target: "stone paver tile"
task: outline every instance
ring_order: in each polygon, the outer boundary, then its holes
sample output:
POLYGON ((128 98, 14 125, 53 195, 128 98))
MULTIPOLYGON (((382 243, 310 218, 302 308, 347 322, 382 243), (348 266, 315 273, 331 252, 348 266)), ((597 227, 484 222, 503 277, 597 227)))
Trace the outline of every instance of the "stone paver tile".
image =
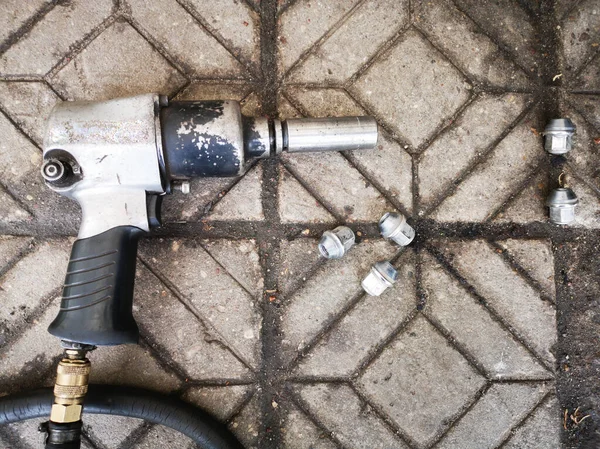
POLYGON ((57 96, 46 84, 39 82, 0 82, 0 103, 10 116, 37 144, 41 145, 44 135, 46 125, 46 121, 53 107, 60 100, 57 96))
POLYGON ((544 222, 548 220, 548 210, 545 205, 546 198, 549 192, 548 177, 546 171, 541 171, 532 177, 528 185, 511 200, 507 204, 504 209, 500 211, 493 221, 502 223, 511 222, 523 224, 537 221, 544 222))
POLYGON ((483 154, 488 147, 493 144, 519 115, 524 109, 528 101, 528 96, 511 93, 499 95, 484 94, 473 101, 447 131, 434 141, 430 147, 423 153, 418 164, 419 182, 419 192, 422 203, 426 206, 435 201, 437 197, 453 185, 454 179, 461 174, 483 154))
POLYGON ((350 152, 352 161, 372 180, 377 181, 388 195, 399 201, 408 213, 412 212, 413 193, 412 189, 413 177, 412 158, 396 141, 392 140, 386 132, 380 129, 378 144, 374 150, 360 151, 356 151, 350 152))
MULTIPOLYGON (((512 428, 520 422, 542 398, 549 388, 543 384, 529 384, 510 383, 506 384, 494 384, 487 392, 475 405, 449 432, 437 447, 441 449, 462 449, 466 447, 489 448, 494 448, 509 436, 512 428)), ((555 447, 558 447, 559 441, 554 441, 555 447)))
POLYGON ((237 184, 217 203, 208 216, 210 220, 228 220, 259 221, 264 220, 264 216, 261 197, 262 193, 262 166, 258 163, 255 167, 251 168, 237 184))
POLYGON ((455 0, 456 4, 466 13, 493 39, 508 50, 512 58, 513 58, 533 73, 537 72, 539 65, 539 54, 538 45, 539 39, 536 33, 536 22, 540 19, 531 17, 520 4, 511 0, 498 0, 489 4, 474 0, 455 0))
POLYGON ((0 190, 0 223, 6 224, 30 221, 31 215, 16 202, 7 192, 0 190))
POLYGON ((249 371, 237 358, 220 343, 210 339, 210 331, 174 296, 145 268, 139 267, 137 275, 134 308, 134 313, 143 336, 151 337, 152 343, 157 346, 157 351, 166 353, 165 357, 173 361, 192 379, 242 378, 248 376, 249 371))
POLYGON ((256 241, 252 240, 205 240, 202 245, 218 263, 223 266, 234 279, 255 297, 259 298, 263 292, 263 278, 256 241))
POLYGON ((60 298, 57 296, 46 311, 39 317, 33 319, 31 327, 23 332, 19 338, 11 344, 6 345, 5 336, 2 335, 2 348, 0 348, 0 395, 17 391, 23 391, 52 385, 54 380, 50 374, 54 372, 54 365, 58 362, 63 351, 57 338, 50 336, 46 330, 57 314, 59 309, 60 298))
POLYGON ((579 3, 578 0, 556 0, 554 7, 556 17, 559 21, 564 18, 566 14, 570 11, 572 7, 576 6, 579 3))
POLYGON ((424 256, 423 284, 427 297, 426 314, 436 321, 464 348, 481 364, 490 378, 497 379, 546 379, 552 376, 513 336, 491 317, 484 307, 463 288, 458 281, 450 276, 430 255, 424 256))
POLYGON ((241 114, 248 116, 253 116, 255 117, 265 115, 262 111, 261 102, 260 97, 254 92, 253 92, 240 102, 241 107, 241 114))
POLYGON ((215 201, 223 197, 232 185, 236 182, 236 178, 194 178, 190 180, 190 194, 182 194, 176 191, 166 197, 163 203, 162 214, 163 223, 182 222, 194 222, 199 220, 206 216, 212 208, 215 201))
POLYGON ((459 71, 440 53, 416 31, 408 31, 394 47, 386 52, 363 74, 358 79, 352 88, 353 92, 393 130, 408 140, 411 145, 417 147, 431 137, 435 130, 446 122, 469 97, 470 86, 459 71))
POLYGON ((503 448, 508 449, 554 449, 560 446, 560 430, 561 424, 560 419, 561 411, 557 400, 553 398, 538 407, 522 426, 518 428, 508 442, 503 448))
POLYGON ((173 67, 128 23, 116 22, 101 34, 87 47, 70 61, 50 82, 68 99, 98 100, 154 92, 169 94, 181 87, 186 81, 183 75, 173 67))
POLYGON ((262 414, 260 406, 260 399, 259 395, 254 395, 252 399, 244 407, 231 421, 229 425, 230 430, 235 434, 242 444, 248 449, 258 449, 257 445, 259 433, 260 425, 259 421, 262 414))
POLYGON ((599 79, 600 75, 600 56, 595 56, 593 60, 585 67, 576 80, 573 81, 572 85, 578 89, 582 90, 591 91, 600 91, 600 83, 599 79))
POLYGON ((248 95, 252 87, 244 82, 228 83, 213 82, 209 83, 205 81, 193 81, 182 91, 178 93, 174 101, 185 100, 233 100, 240 101, 248 95))
POLYGON ((468 177, 462 182, 451 196, 444 200, 438 209, 434 211, 433 218, 442 221, 462 221, 471 222, 484 220, 492 215, 510 196, 518 185, 527 179, 532 172, 546 155, 543 148, 540 136, 535 134, 531 129, 531 123, 527 120, 522 122, 502 140, 487 159, 478 165, 468 177))
POLYGON ((293 291, 294 287, 307 281, 307 275, 320 263, 324 261, 320 256, 318 249, 318 241, 306 238, 302 238, 290 241, 285 240, 281 242, 280 253, 280 270, 278 276, 278 289, 284 296, 293 291))
POLYGON ((29 248, 33 241, 33 237, 25 237, 4 235, 0 235, 0 272, 4 271, 5 267, 10 263, 16 261, 20 256, 25 251, 29 248))
POLYGON ((214 33, 222 38, 231 53, 249 62, 257 69, 260 62, 260 42, 259 15, 255 12, 244 1, 230 0, 216 2, 212 0, 188 0, 203 20, 206 27, 214 33))
POLYGON ((360 5, 341 26, 305 60, 293 69, 288 78, 290 82, 314 83, 343 82, 349 78, 356 72, 374 55, 376 51, 397 33, 406 23, 408 16, 408 0, 368 0, 360 5), (356 41, 360 41, 361 45, 356 45, 356 41))
POLYGON ((41 163, 42 157, 41 152, 22 134, 18 131, 2 113, 0 113, 0 130, 3 137, 0 143, 0 180, 6 185, 10 186, 19 182, 24 178, 31 175, 32 170, 38 170, 41 163))
POLYGON ((297 350, 301 350, 325 325, 329 319, 333 318, 356 294, 361 294, 362 290, 360 283, 372 264, 380 260, 389 260, 397 249, 383 240, 370 243, 364 242, 354 248, 342 259, 328 261, 314 276, 307 280, 303 287, 287 300, 289 305, 284 314, 282 326, 285 338, 284 343, 284 351, 292 354, 297 350))
POLYGON ((399 274, 398 282, 387 292, 380 297, 365 296, 362 301, 343 318, 320 343, 314 347, 308 355, 301 363, 297 371, 299 375, 331 377, 351 375, 376 347, 400 325, 416 307, 414 263, 412 251, 406 251, 396 264, 399 274), (367 327, 364 323, 371 323, 367 327))
POLYGON ((377 190, 340 154, 333 152, 317 154, 289 155, 283 156, 287 167, 296 177, 301 179, 305 185, 309 185, 323 200, 332 211, 349 222, 360 221, 376 221, 388 210, 392 208, 377 190))
POLYGON ((402 449, 406 448, 405 444, 388 428, 384 424, 370 408, 358 398, 349 386, 341 384, 314 384, 300 387, 296 387, 302 400, 307 406, 309 411, 328 429, 345 448, 352 449, 402 449))
POLYGON ((141 244, 141 253, 146 261, 164 277, 173 283, 174 287, 206 322, 207 326, 213 326, 218 335, 210 335, 214 339, 221 340, 228 345, 232 346, 250 363, 256 366, 259 356, 258 340, 260 333, 261 321, 256 300, 249 294, 200 246, 192 240, 161 240, 141 244))
POLYGON ((40 11, 46 10, 50 6, 52 2, 51 0, 31 0, 27 2, 23 2, 20 0, 4 0, 0 6, 0 22, 4 23, 0 31, 0 42, 2 42, 15 32, 40 11))
POLYGON ((595 0, 584 0, 571 10, 568 15, 564 18, 562 26, 562 41, 567 69, 569 72, 574 73, 588 60, 598 51, 598 44, 600 44, 600 8, 595 0))
POLYGON ((17 262, 14 267, 0 278, 0 302, 2 306, 0 310, 0 323, 3 333, 26 324, 31 313, 53 293, 59 295, 59 290, 63 283, 70 252, 70 246, 68 240, 54 240, 56 241, 38 243, 33 251, 17 262), (51 269, 41 269, 41 267, 51 267, 51 269))
POLYGON ((410 326, 385 349, 359 380, 361 387, 371 399, 389 415, 394 422, 421 447, 427 447, 473 399, 475 395, 485 384, 485 380, 423 317, 417 317, 410 326))
MULTIPOLYGON (((311 117, 366 115, 364 109, 353 100, 344 89, 328 88, 310 88, 294 86, 288 86, 284 92, 294 103, 302 107, 307 113, 311 117)), ((294 108, 293 114, 288 113, 281 116, 283 118, 299 117, 301 116, 294 108)))
MULTIPOLYGON (((44 421, 42 418, 36 418, 18 422, 3 426, 11 438, 11 442, 7 441, 1 447, 4 449, 11 449, 15 448, 22 449, 38 449, 45 446, 45 435, 38 431, 39 424, 44 421), (10 443, 15 443, 14 445, 10 443)), ((91 449, 90 446, 82 442, 82 449, 91 449)), ((4 440, 0 436, 0 446, 4 440)))
POLYGON ((301 411, 294 407, 288 412, 287 417, 286 426, 284 430, 284 449, 336 449, 337 447, 328 437, 325 433, 321 430, 301 411))
MULTIPOLYGON (((171 56, 187 69, 200 76, 209 77, 241 77, 245 71, 239 62, 181 6, 176 2, 165 0, 130 0, 131 13, 134 19, 140 23, 142 28, 148 32, 171 56)), ((209 2, 215 4, 217 8, 221 7, 222 2, 209 2)))
POLYGON ((58 4, 20 40, 6 51, 0 58, 0 73, 4 75, 44 75, 70 51, 73 46, 98 26, 110 15, 113 5, 111 0, 98 0, 91 4, 84 0, 75 0, 67 3, 58 4))
POLYGON ((188 390, 184 395, 184 399, 205 410, 220 421, 226 421, 241 405, 246 399, 253 387, 249 385, 233 385, 231 386, 205 387, 194 387, 188 390))
POLYGON ((356 0, 345 0, 333 2, 303 0, 299 0, 283 13, 279 20, 279 30, 278 45, 280 73, 284 74, 298 59, 304 53, 313 47, 316 42, 324 35, 354 7, 360 1, 356 0))
POLYGON ((139 345, 122 345, 113 347, 101 346, 88 356, 92 365, 92 371, 90 377, 90 383, 128 386, 169 393, 179 388, 181 382, 173 372, 165 368, 156 360, 151 352, 147 347, 139 345))
POLYGON ((144 425, 143 420, 134 418, 117 416, 95 415, 88 414, 84 416, 84 430, 92 441, 104 449, 117 449, 128 441, 132 432, 144 425))
POLYGON ((135 442, 135 449, 154 449, 158 448, 179 449, 196 449, 197 447, 193 441, 181 433, 167 427, 159 425, 156 425, 145 435, 139 440, 135 442))
POLYGON ((416 25, 427 34, 437 47, 442 49, 446 55, 452 58, 453 62, 471 77, 475 81, 482 84, 503 87, 528 87, 529 81, 525 73, 509 59, 505 55, 493 41, 480 31, 479 27, 455 7, 450 0, 443 0, 432 2, 428 0, 418 0, 414 6, 417 21, 416 25))
POLYGON ((509 266, 502 256, 485 242, 480 240, 465 242, 440 242, 436 245, 450 258, 451 263, 458 271, 476 290, 498 314, 512 326, 538 354, 552 365, 555 357, 551 352, 556 341, 556 321, 555 310, 551 303, 542 300, 539 294, 509 266))
POLYGON ((498 242, 507 252, 510 257, 514 258, 519 265, 526 270, 531 277, 540 284, 544 293, 554 300, 556 295, 555 288, 554 262, 551 241, 547 240, 522 240, 511 239, 498 242))
POLYGON ((335 223, 336 218, 316 200, 288 171, 281 167, 279 183, 278 196, 279 211, 281 222, 286 223, 335 223))

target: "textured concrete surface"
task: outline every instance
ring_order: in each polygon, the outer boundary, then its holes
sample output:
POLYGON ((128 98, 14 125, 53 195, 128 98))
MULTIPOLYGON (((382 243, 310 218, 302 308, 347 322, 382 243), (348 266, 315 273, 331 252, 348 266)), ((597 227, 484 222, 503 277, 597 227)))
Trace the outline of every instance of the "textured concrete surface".
MULTIPOLYGON (((193 179, 189 196, 175 193, 163 205, 164 228, 140 244, 134 310, 142 335, 140 345, 99 349, 92 354, 93 382, 137 386, 173 394, 206 410, 228 425, 247 448, 274 449, 535 448, 592 447, 600 416, 599 358, 597 252, 600 248, 600 10, 597 0, 342 0, 97 0, 6 0, 0 4, 0 266, 0 388, 2 394, 51 384, 60 344, 45 331, 57 311, 69 248, 78 229, 79 207, 47 189, 38 175, 45 120, 56 101, 71 99, 99 99, 155 91, 177 99, 228 99, 241 101, 243 114, 288 117, 370 114, 379 121, 380 138, 375 151, 285 156, 253 165, 242 179, 193 179), (544 200, 563 170, 580 200, 575 224, 568 228, 549 225, 544 200), (574 149, 565 159, 547 157, 540 134, 549 117, 569 116, 578 125, 574 149), (343 223, 356 230, 358 245, 341 261, 324 261, 315 246, 322 231, 343 223), (407 214, 418 233, 415 242, 403 251, 379 238, 376 223, 390 209, 407 214), (399 270, 399 283, 379 298, 367 297, 359 284, 373 261, 389 258, 399 270)), ((193 448, 192 441, 168 429, 136 420, 94 416, 85 420, 85 449, 193 448)), ((41 442, 34 420, 0 427, 0 448, 35 449, 41 442)))

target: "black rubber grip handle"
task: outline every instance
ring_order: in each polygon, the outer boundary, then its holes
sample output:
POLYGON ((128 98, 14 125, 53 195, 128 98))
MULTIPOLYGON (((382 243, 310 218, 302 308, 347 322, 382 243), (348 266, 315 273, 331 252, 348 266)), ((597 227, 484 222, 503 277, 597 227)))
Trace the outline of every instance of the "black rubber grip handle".
POLYGON ((51 334, 65 340, 93 345, 114 345, 138 342, 139 334, 138 328, 132 314, 132 309, 138 240, 143 231, 134 226, 120 226, 89 238, 77 240, 73 246, 64 286, 60 312, 48 329, 51 334))

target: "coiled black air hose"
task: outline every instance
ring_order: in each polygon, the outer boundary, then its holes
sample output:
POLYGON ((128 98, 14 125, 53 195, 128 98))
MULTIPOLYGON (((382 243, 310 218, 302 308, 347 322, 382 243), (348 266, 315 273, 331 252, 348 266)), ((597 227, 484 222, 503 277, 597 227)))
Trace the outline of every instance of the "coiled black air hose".
MULTIPOLYGON (((84 413, 108 415, 117 415, 142 419, 152 423, 163 425, 182 433, 192 439, 203 449, 243 449, 241 443, 220 423, 203 411, 192 406, 178 399, 147 390, 104 385, 90 385, 85 400, 84 413)), ((38 418, 45 418, 49 416, 53 399, 52 387, 38 390, 0 398, 0 424, 7 424, 24 420, 38 418)))

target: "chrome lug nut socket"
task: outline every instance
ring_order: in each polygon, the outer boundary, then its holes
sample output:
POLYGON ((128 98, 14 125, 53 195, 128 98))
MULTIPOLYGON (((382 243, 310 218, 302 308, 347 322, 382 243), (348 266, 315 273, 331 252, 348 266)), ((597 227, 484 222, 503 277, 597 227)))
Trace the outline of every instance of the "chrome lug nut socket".
POLYGON ((573 135, 576 129, 576 127, 570 119, 566 118, 561 118, 557 119, 552 119, 545 128, 543 134, 545 137, 545 142, 544 147, 547 152, 554 155, 560 155, 568 153, 572 149, 573 141, 573 135))
POLYGON ((368 275, 363 280, 361 284, 364 291, 371 296, 379 296, 396 282, 398 275, 397 271, 388 261, 380 261, 373 265, 368 275))
POLYGON ((379 221, 379 229, 382 236, 393 241, 400 246, 406 246, 411 243, 415 236, 415 230, 407 223, 406 219, 403 215, 396 213, 391 213, 387 212, 379 221))
POLYGON ((560 187, 553 190, 547 198, 546 204, 549 208, 549 213, 550 221, 555 224, 565 225, 572 223, 575 219, 575 208, 579 201, 575 193, 569 187, 560 187))
POLYGON ((329 259, 338 259, 344 256, 347 252, 355 243, 355 236, 353 231, 349 228, 345 226, 340 226, 332 230, 325 231, 318 245, 318 248, 322 256, 329 259))

